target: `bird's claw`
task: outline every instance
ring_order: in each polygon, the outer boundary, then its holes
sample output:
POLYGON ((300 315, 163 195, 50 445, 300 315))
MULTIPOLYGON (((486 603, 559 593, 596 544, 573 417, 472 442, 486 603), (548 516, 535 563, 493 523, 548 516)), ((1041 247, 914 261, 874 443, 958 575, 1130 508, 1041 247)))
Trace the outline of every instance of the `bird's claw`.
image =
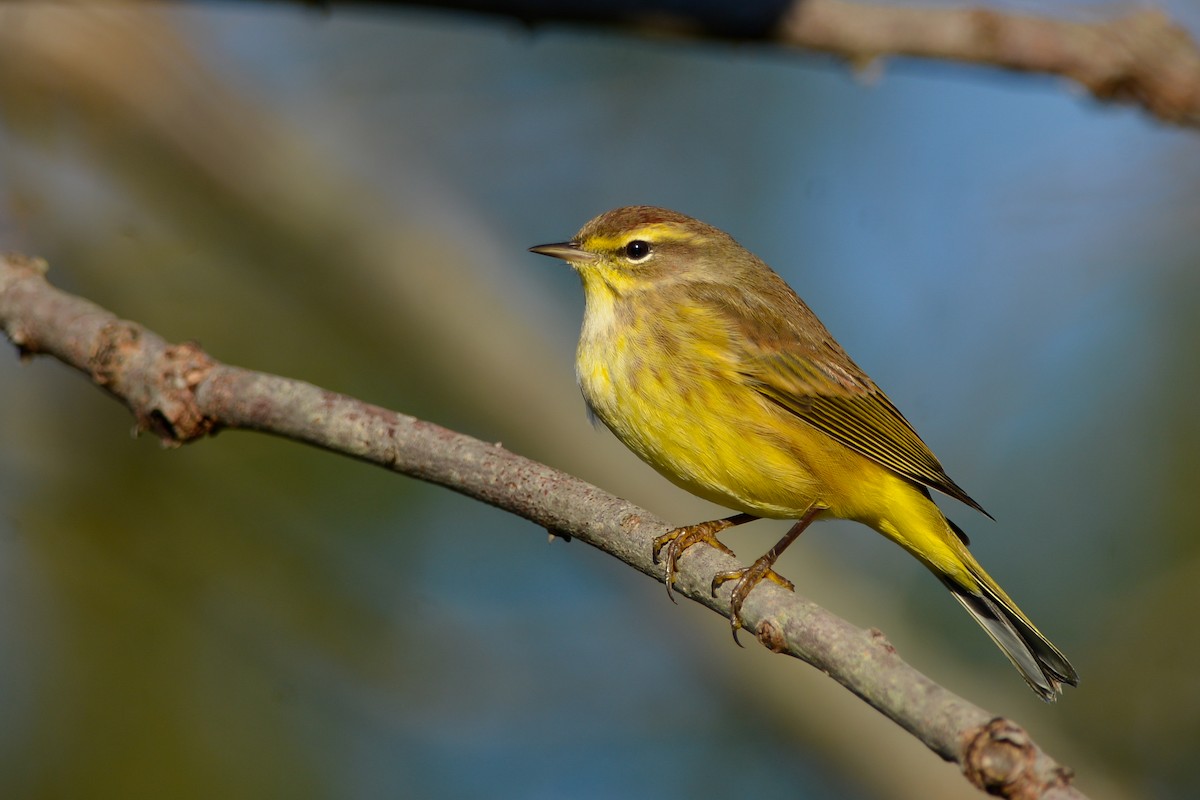
POLYGON ((655 563, 663 562, 665 571, 665 583, 668 596, 674 604, 673 585, 677 578, 679 560, 684 551, 696 544, 703 542, 732 557, 735 553, 716 538, 717 533, 736 524, 728 520, 715 520, 674 529, 655 539, 653 543, 652 556, 655 563))
POLYGON ((737 631, 742 628, 741 608, 751 591, 764 580, 769 580, 790 591, 794 591, 794 584, 774 571, 773 566, 774 559, 764 556, 755 561, 750 567, 716 574, 712 580, 711 592, 714 597, 722 585, 730 581, 736 581, 731 592, 730 601, 730 623, 735 643, 742 647, 737 631))

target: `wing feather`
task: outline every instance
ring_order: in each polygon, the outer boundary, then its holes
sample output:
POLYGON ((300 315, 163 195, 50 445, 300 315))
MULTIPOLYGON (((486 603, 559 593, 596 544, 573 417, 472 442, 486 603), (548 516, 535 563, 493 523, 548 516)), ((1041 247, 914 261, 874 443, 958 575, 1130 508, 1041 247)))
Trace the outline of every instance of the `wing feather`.
POLYGON ((986 514, 985 510, 948 476, 937 459, 897 408, 857 367, 847 370, 844 364, 827 371, 810 358, 790 352, 776 352, 746 359, 743 374, 759 392, 782 408, 855 451, 916 482, 942 492, 986 514))
POLYGON ((739 370, 750 385, 775 404, 849 448, 919 484, 940 491, 990 516, 986 511, 946 474, 940 463, 899 410, 842 349, 802 300, 778 276, 763 266, 769 277, 756 270, 756 293, 742 292, 730 296, 728 283, 720 286, 700 284, 689 287, 692 300, 712 307, 728 324, 739 370))

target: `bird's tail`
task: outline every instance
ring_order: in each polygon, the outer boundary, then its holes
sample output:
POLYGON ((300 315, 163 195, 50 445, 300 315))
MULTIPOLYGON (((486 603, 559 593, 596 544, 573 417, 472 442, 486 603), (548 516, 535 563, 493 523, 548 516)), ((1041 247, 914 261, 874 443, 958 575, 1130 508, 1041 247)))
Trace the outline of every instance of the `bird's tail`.
POLYGON ((1034 625, 998 585, 963 547, 960 556, 967 573, 976 585, 972 587, 959 577, 938 572, 939 577, 955 597, 981 626, 1015 666, 1033 690, 1045 701, 1054 701, 1061 690, 1061 684, 1078 685, 1078 675, 1066 658, 1034 625))

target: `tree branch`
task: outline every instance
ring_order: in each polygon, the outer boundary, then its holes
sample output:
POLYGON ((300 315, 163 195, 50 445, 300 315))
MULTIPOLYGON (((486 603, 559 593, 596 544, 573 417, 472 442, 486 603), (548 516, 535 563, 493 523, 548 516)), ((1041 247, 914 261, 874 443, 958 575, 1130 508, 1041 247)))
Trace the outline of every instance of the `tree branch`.
POLYGON ((1076 83, 1099 101, 1137 105, 1163 122, 1200 128, 1200 50, 1188 32, 1156 8, 1138 8, 1113 19, 1080 22, 995 11, 983 8, 912 7, 829 0, 762 0, 740 3, 681 2, 677 0, 618 0, 606 3, 535 0, 418 0, 408 3, 513 16, 530 25, 561 21, 608 25, 653 34, 769 42, 841 56, 856 67, 870 67, 893 55, 969 63, 1012 71, 1060 76, 1076 83))
POLYGON ((782 41, 846 56, 857 63, 889 55, 903 55, 988 65, 1010 70, 1061 76, 1076 82, 1098 100, 1140 105, 1160 120, 1194 127, 1200 124, 1200 52, 1190 34, 1157 9, 1141 8, 1107 21, 1076 22, 1005 13, 981 8, 909 8, 898 6, 875 6, 832 0, 806 0, 797 2, 778 30, 782 41))
MULTIPOLYGON (((0 257, 0 326, 24 358, 45 353, 82 372, 132 410, 140 430, 151 430, 170 446, 188 443, 227 428, 267 432, 343 454, 447 488, 521 516, 553 532, 577 538, 662 581, 662 570, 651 558, 651 541, 671 526, 646 511, 571 476, 486 442, 302 382, 222 364, 191 343, 172 344, 136 323, 120 319, 91 302, 56 289, 45 280, 46 262, 10 255, 0 257)), ((942 758, 958 763, 972 784, 991 793, 1014 798, 1080 798, 1069 769, 1057 764, 1019 727, 960 699, 902 661, 880 631, 859 629, 799 596, 766 581, 751 594, 742 611, 747 627, 767 649, 797 657, 824 672, 911 733, 942 758)), ((677 593, 729 617, 728 591, 713 598, 707 589, 713 573, 741 567, 736 560, 707 547, 688 550, 682 562, 677 593)))

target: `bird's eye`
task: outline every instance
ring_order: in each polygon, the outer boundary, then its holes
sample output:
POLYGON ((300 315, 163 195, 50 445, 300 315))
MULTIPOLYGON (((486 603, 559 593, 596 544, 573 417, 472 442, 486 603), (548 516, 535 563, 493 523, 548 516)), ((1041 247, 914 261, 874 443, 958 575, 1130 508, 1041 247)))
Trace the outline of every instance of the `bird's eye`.
POLYGON ((639 261, 643 260, 649 256, 651 252, 651 245, 647 242, 643 240, 633 240, 626 245, 624 249, 626 257, 633 261, 639 261))

